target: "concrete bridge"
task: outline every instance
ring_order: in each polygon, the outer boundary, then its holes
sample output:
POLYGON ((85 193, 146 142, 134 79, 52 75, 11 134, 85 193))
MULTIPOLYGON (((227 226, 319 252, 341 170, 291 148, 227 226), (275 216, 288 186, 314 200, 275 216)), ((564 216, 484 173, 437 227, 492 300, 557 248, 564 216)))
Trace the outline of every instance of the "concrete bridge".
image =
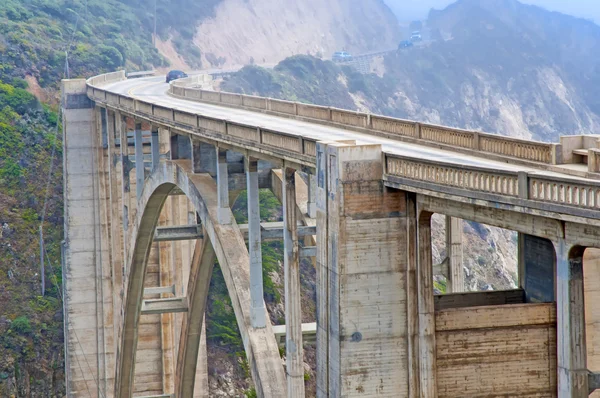
POLYGON ((318 396, 437 397, 586 397, 598 387, 600 367, 600 311, 594 305, 600 296, 600 148, 597 136, 562 137, 560 143, 535 142, 293 102, 202 90, 203 77, 196 77, 166 85, 161 78, 126 79, 123 71, 83 80, 63 80, 65 207, 64 279, 66 368, 68 397, 204 397, 208 395, 204 315, 212 267, 218 259, 230 294, 256 391, 260 397, 304 397, 303 340, 311 340, 316 328, 318 396), (464 293, 461 234, 463 218, 519 232, 519 287, 511 291, 464 293), (272 326, 263 301, 261 240, 282 238, 284 246, 285 325, 272 326), (301 324, 299 258, 314 257, 317 274, 316 324, 301 324), (258 189, 270 188, 281 201, 284 211, 283 224, 261 224, 258 189), (446 261, 432 264, 431 219, 435 213, 446 215, 446 261), (248 225, 237 225, 229 206, 242 189, 248 192, 248 225), (434 295, 433 274, 447 277, 450 294, 434 295), (281 343, 285 343, 285 363, 278 352, 281 343))

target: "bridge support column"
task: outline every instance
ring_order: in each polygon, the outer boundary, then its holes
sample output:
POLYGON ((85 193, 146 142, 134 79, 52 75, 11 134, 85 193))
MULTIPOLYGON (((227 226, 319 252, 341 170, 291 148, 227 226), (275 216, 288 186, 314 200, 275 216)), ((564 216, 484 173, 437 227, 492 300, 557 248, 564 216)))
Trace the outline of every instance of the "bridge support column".
POLYGON ((231 212, 229 208, 228 172, 227 151, 222 148, 216 147, 217 161, 217 179, 218 201, 218 219, 221 224, 227 225, 231 223, 231 212))
POLYGON ((317 176, 311 173, 312 174, 308 174, 308 195, 307 214, 309 218, 316 218, 317 210, 317 202, 316 204, 317 198, 317 176))
POLYGON ((463 220, 455 217, 446 216, 446 246, 448 262, 447 293, 463 292, 465 291, 465 287, 463 267, 463 248, 462 244, 463 226, 463 220))
POLYGON ((557 262, 557 278, 556 282, 557 306, 557 366, 558 398, 581 398, 589 396, 588 383, 586 333, 583 281, 583 259, 584 247, 569 247, 563 239, 555 243, 557 262))
POLYGON ((251 316, 252 326, 256 328, 262 328, 266 327, 266 314, 264 298, 261 244, 260 208, 259 195, 258 170, 258 159, 246 156, 245 161, 247 188, 248 224, 248 243, 250 262, 250 283, 251 305, 251 316))
POLYGON ((417 214, 418 229, 416 246, 417 250, 417 293, 419 365, 420 396, 424 398, 437 398, 437 388, 436 375, 437 371, 436 362, 435 317, 433 282, 433 272, 431 238, 431 213, 420 212, 417 205, 417 214))
POLYGON ((160 157, 159 136, 159 132, 158 127, 154 126, 152 126, 151 134, 152 166, 152 170, 154 170, 158 165, 160 161, 160 157))
POLYGON ((316 274, 317 296, 316 314, 317 320, 316 375, 317 391, 317 398, 325 398, 329 397, 328 379, 329 365, 329 333, 328 312, 329 308, 328 299, 328 235, 327 220, 328 216, 327 201, 327 183, 328 179, 327 170, 327 144, 321 142, 317 144, 316 168, 317 174, 316 199, 316 224, 317 228, 316 243, 317 250, 316 261, 316 274))
POLYGON ((100 271, 102 254, 99 249, 102 233, 102 227, 97 213, 101 205, 98 187, 99 163, 97 158, 99 138, 93 104, 87 97, 85 80, 64 80, 61 86, 63 114, 64 173, 65 239, 63 276, 64 286, 65 352, 66 395, 70 397, 98 397, 106 392, 107 382, 103 366, 106 341, 102 338, 105 325, 103 313, 99 316, 98 298, 102 299, 102 290, 98 288, 98 283, 102 284, 100 271), (88 366, 83 373, 78 365, 88 366))
POLYGON ((136 184, 136 197, 138 201, 141 196, 143 190, 145 178, 144 156, 143 152, 142 129, 141 123, 135 123, 135 134, 134 138, 135 146, 135 150, 136 184))
POLYGON ((297 227, 296 202, 295 169, 284 167, 283 172, 284 181, 283 190, 284 240, 284 278, 285 300, 286 344, 286 365, 288 398, 303 398, 305 393, 302 333, 302 320, 300 287, 299 252, 297 227))
POLYGON ((130 177, 131 163, 129 160, 129 151, 127 135, 127 123, 125 118, 119 111, 115 115, 115 128, 119 135, 120 145, 120 158, 122 167, 121 168, 121 186, 122 190, 121 194, 122 202, 123 256, 123 269, 124 275, 126 274, 128 253, 129 249, 128 242, 129 218, 129 213, 131 208, 130 203, 130 191, 131 187, 130 182, 130 177))
POLYGON ((331 397, 371 395, 388 396, 408 396, 407 308, 408 221, 405 192, 385 188, 382 180, 383 168, 381 145, 358 146, 339 143, 317 143, 318 199, 317 257, 318 293, 318 364, 323 360, 317 382, 318 395, 331 397), (325 304, 328 310, 326 315, 322 309, 325 304), (323 380, 322 373, 327 374, 327 380, 323 380))

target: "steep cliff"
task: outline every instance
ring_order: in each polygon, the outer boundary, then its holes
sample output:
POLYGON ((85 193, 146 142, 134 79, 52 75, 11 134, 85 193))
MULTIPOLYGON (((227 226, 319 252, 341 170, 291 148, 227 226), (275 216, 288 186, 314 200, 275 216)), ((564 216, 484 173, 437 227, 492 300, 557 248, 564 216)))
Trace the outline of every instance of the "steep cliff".
POLYGON ((382 0, 305 0, 301 1, 287 0, 225 0, 215 8, 215 16, 202 22, 197 29, 194 42, 200 48, 205 66, 210 65, 243 65, 251 63, 264 64, 276 63, 289 56, 297 54, 309 54, 330 57, 333 52, 344 49, 353 53, 358 53, 396 47, 399 36, 399 28, 394 16, 382 0))

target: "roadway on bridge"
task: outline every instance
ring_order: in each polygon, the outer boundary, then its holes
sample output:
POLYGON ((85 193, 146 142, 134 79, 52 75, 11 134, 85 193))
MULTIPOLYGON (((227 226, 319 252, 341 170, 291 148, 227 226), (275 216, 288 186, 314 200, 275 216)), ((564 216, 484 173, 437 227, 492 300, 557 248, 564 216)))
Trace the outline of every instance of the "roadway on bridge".
POLYGON ((250 125, 322 141, 351 140, 356 140, 357 144, 381 144, 384 152, 397 155, 487 169, 498 171, 526 171, 532 174, 560 177, 586 181, 584 179, 521 165, 516 165, 484 158, 485 154, 479 157, 456 152, 388 139, 339 128, 256 112, 175 98, 167 94, 169 87, 164 76, 128 80, 109 84, 101 87, 106 90, 118 94, 132 97, 159 105, 218 119, 225 119, 235 123, 250 125))

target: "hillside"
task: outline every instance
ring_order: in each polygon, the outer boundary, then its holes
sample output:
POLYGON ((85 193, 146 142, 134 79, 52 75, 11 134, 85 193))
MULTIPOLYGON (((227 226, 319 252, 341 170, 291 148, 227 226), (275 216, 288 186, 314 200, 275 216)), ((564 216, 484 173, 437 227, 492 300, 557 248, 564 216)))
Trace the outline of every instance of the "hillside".
POLYGON ((60 243, 62 239, 62 175, 60 171, 62 152, 61 134, 56 141, 57 113, 41 104, 30 94, 25 91, 26 82, 15 79, 10 85, 0 81, 0 323, 0 397, 61 396, 64 392, 64 381, 62 316, 60 254, 60 243), (47 187, 49 188, 44 229, 47 242, 47 253, 52 266, 46 265, 46 295, 41 297, 38 228, 43 213, 47 187), (54 172, 49 182, 48 178, 53 147, 55 147, 54 172))
MULTIPOLYGON (((0 397, 64 396, 64 364, 62 318, 60 252, 62 236, 62 161, 57 92, 61 78, 68 74, 72 78, 85 77, 122 68, 129 71, 172 68, 193 69, 231 63, 251 63, 251 54, 255 53, 270 61, 277 61, 292 53, 329 53, 341 48, 357 51, 369 50, 378 43, 394 45, 397 23, 380 0, 356 1, 335 0, 326 6, 317 1, 305 2, 258 0, 234 3, 230 0, 157 0, 156 36, 153 36, 155 11, 152 2, 140 0, 4 0, 0 2, 0 304, 0 397), (38 232, 46 196, 46 185, 49 189, 44 229, 49 263, 46 269, 46 295, 41 298, 38 232), (52 149, 56 149, 52 177, 48 179, 52 149), (249 13, 255 16, 245 24, 235 18, 248 18, 249 13), (58 127, 58 142, 53 138, 58 127), (229 26, 224 35, 223 26, 229 26)), ((216 267, 207 317, 212 394, 227 396, 252 392, 238 332, 219 271, 216 267)), ((283 307, 281 296, 281 244, 264 245, 266 297, 274 322, 281 322, 283 307)), ((309 305, 314 294, 314 268, 304 265, 306 285, 304 291, 308 318, 314 319, 314 306, 309 305)), ((278 202, 266 198, 266 216, 280 211, 278 202)))
MULTIPOLYGON (((600 110, 597 89, 600 78, 600 62, 595 55, 600 45, 600 27, 587 21, 525 5, 513 0, 462 0, 442 11, 433 11, 425 25, 428 35, 434 38, 412 48, 396 51, 377 61, 379 75, 361 75, 347 68, 331 71, 334 66, 324 63, 311 71, 318 73, 327 73, 335 78, 325 81, 331 88, 323 91, 314 80, 306 82, 317 92, 331 92, 331 105, 354 109, 367 109, 377 113, 464 128, 474 129, 517 137, 556 141, 560 134, 591 134, 600 128, 600 110), (348 103, 348 95, 352 97, 352 103, 348 103)), ((272 95, 282 98, 303 97, 296 89, 305 91, 296 74, 285 72, 286 62, 270 74, 283 90, 272 95)), ((268 94, 274 87, 247 84, 266 80, 264 73, 246 70, 223 87, 233 90, 268 94), (259 76, 264 80, 253 80, 249 73, 259 76)), ((304 96, 305 101, 312 102, 314 98, 304 96)))
POLYGON ((305 0, 301 1, 287 0, 225 0, 215 8, 215 16, 204 21, 197 29, 194 42, 199 47, 206 65, 220 66, 246 65, 251 63, 262 64, 277 63, 286 57, 299 54, 308 54, 329 58, 333 52, 344 49, 354 53, 359 53, 396 47, 399 39, 399 26, 394 16, 382 0, 305 0))
MULTIPOLYGON (((600 123, 597 89, 600 76, 600 61, 596 56, 600 42, 600 27, 588 21, 522 4, 514 0, 461 0, 444 10, 432 11, 424 29, 429 39, 410 48, 395 51, 377 61, 379 74, 362 75, 349 68, 308 56, 294 56, 283 61, 273 68, 246 67, 221 83, 222 90, 345 108, 525 138, 557 142, 559 135, 597 133, 600 123)), ((516 235, 511 232, 467 222, 464 231, 466 280, 471 290, 504 289, 514 286, 516 279, 516 235)), ((442 219, 434 221, 434 262, 444 259, 442 219)))

